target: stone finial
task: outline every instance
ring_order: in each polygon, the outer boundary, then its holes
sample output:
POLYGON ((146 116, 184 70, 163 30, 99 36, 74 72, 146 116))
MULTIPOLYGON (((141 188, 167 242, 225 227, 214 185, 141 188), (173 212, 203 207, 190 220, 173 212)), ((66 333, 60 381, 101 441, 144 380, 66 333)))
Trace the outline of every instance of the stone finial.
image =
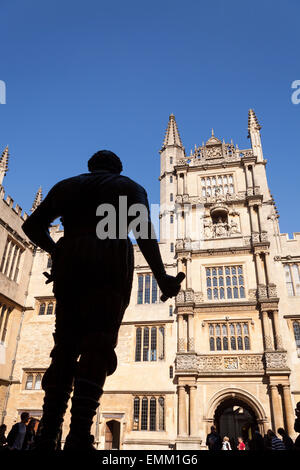
POLYGON ((36 194, 31 210, 31 212, 34 212, 37 207, 39 206, 42 201, 43 198, 42 193, 42 187, 40 186, 36 194))
POLYGON ((174 114, 170 114, 169 119, 168 125, 167 127, 165 136, 162 148, 164 148, 168 146, 178 146, 182 148, 183 148, 182 142, 179 133, 177 126, 177 125, 174 114))
POLYGON ((248 130, 250 135, 250 130, 255 130, 259 131, 261 128, 256 115, 253 109, 249 109, 248 116, 248 130))
POLYGON ((9 145, 7 145, 3 152, 1 157, 0 160, 0 185, 2 185, 3 180, 8 170, 9 151, 8 146, 9 145))

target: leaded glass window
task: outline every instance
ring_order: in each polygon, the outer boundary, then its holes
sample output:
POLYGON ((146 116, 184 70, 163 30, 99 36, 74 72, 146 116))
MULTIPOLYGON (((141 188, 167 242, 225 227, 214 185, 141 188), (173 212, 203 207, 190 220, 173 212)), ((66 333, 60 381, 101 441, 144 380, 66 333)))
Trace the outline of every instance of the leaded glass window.
POLYGON ((297 348, 300 348, 300 322, 296 321, 293 324, 294 334, 297 348))
POLYGON ((219 191, 220 194, 234 193, 233 174, 228 174, 226 175, 215 175, 208 177, 202 177, 201 180, 202 192, 202 196, 207 196, 216 195, 216 191, 219 191))
POLYGON ((142 304, 156 303, 160 302, 160 293, 157 282, 155 278, 152 274, 148 273, 138 274, 138 280, 137 303, 142 304))
POLYGON ((250 350, 249 327, 248 322, 233 322, 229 323, 209 323, 208 327, 209 329, 209 340, 210 350, 213 351, 217 350, 218 351, 222 350, 226 351, 231 350, 250 350))
POLYGON ((286 264, 284 265, 285 277, 288 294, 290 296, 300 296, 300 268, 299 264, 295 263, 293 264, 286 264))
POLYGON ((208 300, 218 300, 233 299, 245 298, 245 292, 243 270, 242 266, 229 266, 225 267, 221 266, 216 268, 206 268, 206 274, 207 296, 208 300))
POLYGON ((136 328, 135 361, 140 362, 141 360, 145 362, 152 361, 163 360, 165 355, 165 333, 163 325, 159 327, 155 326, 150 328, 146 326, 136 328))

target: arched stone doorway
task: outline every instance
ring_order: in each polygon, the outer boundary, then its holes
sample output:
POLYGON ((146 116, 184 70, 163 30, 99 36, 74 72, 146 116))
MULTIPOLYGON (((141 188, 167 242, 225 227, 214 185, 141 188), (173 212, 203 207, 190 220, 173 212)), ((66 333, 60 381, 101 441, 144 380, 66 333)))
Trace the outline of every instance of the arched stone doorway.
POLYGON ((239 398, 233 397, 224 400, 219 404, 215 411, 214 420, 217 430, 221 437, 228 436, 230 440, 233 449, 236 449, 238 442, 238 437, 242 437, 244 441, 252 438, 254 431, 257 426, 257 419, 254 410, 244 401, 239 398))
POLYGON ((105 427, 105 449, 108 450, 119 450, 120 446, 120 422, 116 420, 111 420, 106 422, 105 427))

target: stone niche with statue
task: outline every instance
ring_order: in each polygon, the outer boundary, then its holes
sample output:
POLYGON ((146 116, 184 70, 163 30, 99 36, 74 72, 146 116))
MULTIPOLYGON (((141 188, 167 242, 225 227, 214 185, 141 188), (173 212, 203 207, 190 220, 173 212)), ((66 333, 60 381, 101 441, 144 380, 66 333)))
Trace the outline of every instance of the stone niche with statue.
POLYGON ((234 210, 230 210, 225 202, 220 200, 213 204, 207 212, 204 218, 203 226, 204 230, 204 239, 219 238, 225 238, 234 236, 238 236, 241 234, 239 213, 233 209, 234 210))

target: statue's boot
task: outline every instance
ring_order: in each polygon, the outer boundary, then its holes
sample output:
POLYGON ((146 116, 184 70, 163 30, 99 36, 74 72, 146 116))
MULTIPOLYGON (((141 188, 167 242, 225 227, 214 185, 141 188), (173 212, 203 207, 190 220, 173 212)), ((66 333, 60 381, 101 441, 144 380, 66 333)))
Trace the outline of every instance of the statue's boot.
POLYGON ((66 439, 64 450, 85 451, 95 451, 93 444, 94 439, 90 432, 94 417, 99 404, 99 400, 103 393, 103 387, 106 377, 106 370, 103 370, 102 373, 96 383, 92 381, 78 377, 75 378, 74 393, 72 400, 70 431, 66 439))
POLYGON ((48 389, 45 395, 43 407, 43 415, 40 424, 35 443, 35 450, 42 451, 54 451, 58 450, 58 444, 61 436, 61 432, 64 416, 68 405, 68 401, 70 397, 71 389, 64 391, 48 389))

